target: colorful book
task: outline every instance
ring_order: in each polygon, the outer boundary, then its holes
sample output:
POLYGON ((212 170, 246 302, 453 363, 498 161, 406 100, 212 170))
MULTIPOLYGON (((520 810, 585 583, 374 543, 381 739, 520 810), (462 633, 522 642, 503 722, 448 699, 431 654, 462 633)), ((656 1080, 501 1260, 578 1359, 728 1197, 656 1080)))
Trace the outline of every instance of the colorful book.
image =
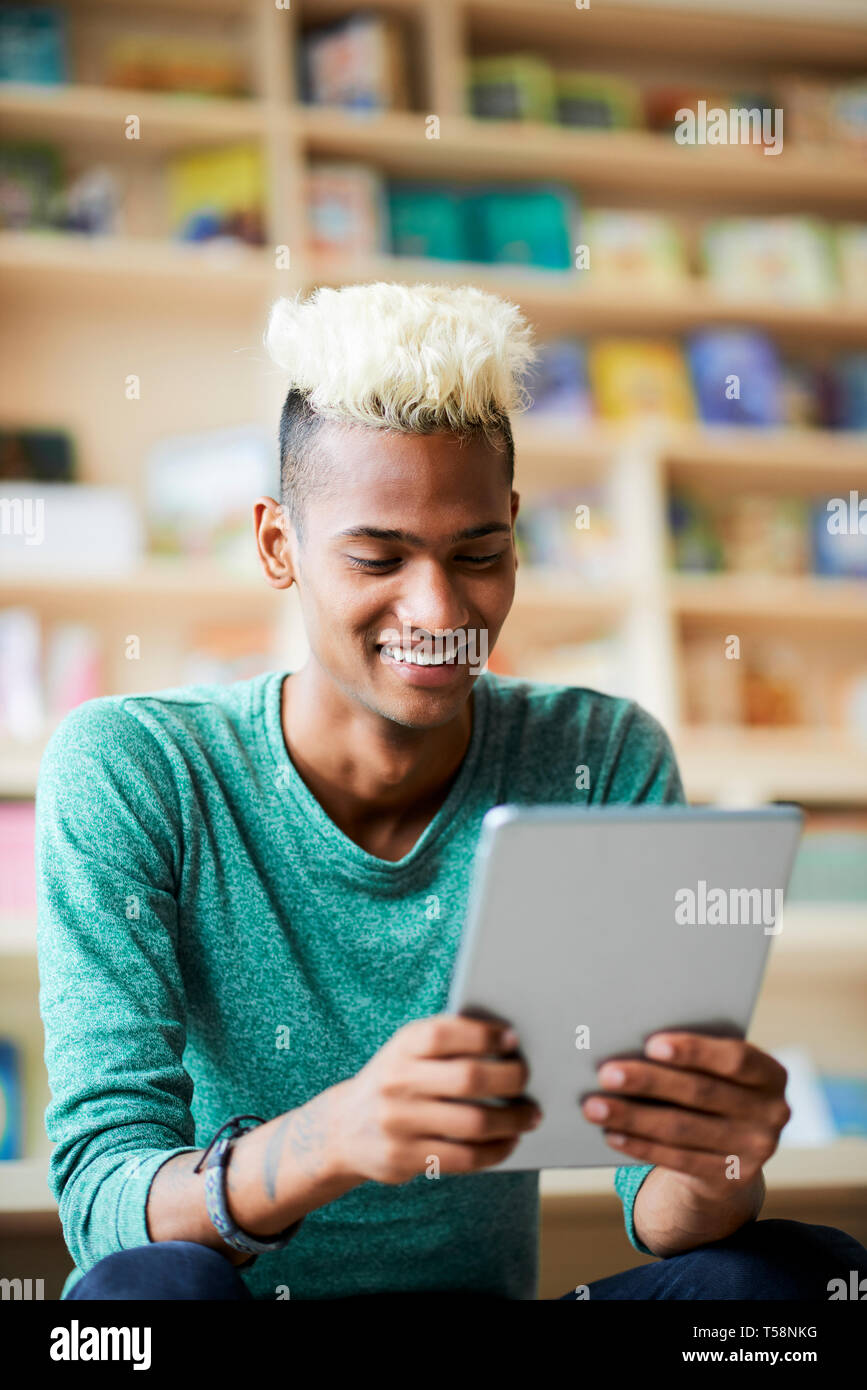
POLYGON ((551 66, 542 59, 527 53, 474 59, 469 62, 468 105, 470 114, 476 117, 506 120, 527 120, 551 123, 557 119, 555 75, 551 66))
POLYGON ((709 284, 720 295, 741 300, 772 299, 788 303, 822 303, 839 293, 832 240, 826 227, 814 219, 803 217, 721 219, 713 222, 704 230, 703 251, 709 284))
POLYGON ((56 86, 69 80, 67 21, 65 10, 58 7, 37 5, 4 5, 0 9, 0 82, 22 82, 56 86))
POLYGON ((405 45, 403 29, 397 16, 354 15, 305 35, 300 52, 300 85, 306 102, 371 111, 409 107, 408 80, 404 53, 405 45))
POLYGON ((867 297, 867 224, 841 224, 835 230, 835 236, 838 270, 841 289, 847 300, 859 300, 863 302, 867 297))
POLYGON ((593 281, 609 281, 624 285, 641 283, 642 287, 663 289, 681 284, 687 275, 688 269, 684 246, 676 226, 671 218, 661 214, 627 211, 616 209, 592 209, 585 212, 581 227, 581 239, 589 247, 589 275, 593 281))
POLYGON ((481 262, 515 264, 562 270, 571 268, 578 228, 579 204, 577 197, 570 188, 558 185, 534 187, 505 185, 501 187, 487 187, 468 192, 464 197, 464 214, 471 259, 481 262))
POLYGON ((59 149, 47 143, 0 143, 0 229, 21 230, 50 226, 63 181, 63 162, 59 149))
POLYGON ((379 172, 368 166, 337 161, 314 164, 307 173, 307 207, 310 248, 317 252, 333 252, 349 255, 376 254, 386 249, 386 230, 388 211, 385 182, 379 172))
POLYGON ((388 186, 389 235, 391 252, 395 255, 448 260, 469 260, 469 250, 465 231, 463 202, 459 194, 447 186, 394 182, 388 186))
POLYGON ((620 339, 600 339, 590 347, 588 361, 589 374, 597 411, 602 418, 620 421, 650 417, 687 422, 695 419, 695 407, 690 380, 681 350, 676 343, 664 341, 620 339))
POLYGON ((562 418, 571 422, 585 421, 593 417, 593 407, 587 371, 587 353, 584 344, 570 338, 561 338, 541 343, 539 358, 529 373, 525 385, 533 401, 527 412, 528 417, 562 418))
POLYGON ((58 430, 41 430, 0 428, 0 480, 12 480, 25 479, 50 482, 73 482, 76 476, 74 439, 71 433, 58 430))
POLYGON ((783 378, 776 348, 766 336, 755 332, 718 330, 697 333, 688 340, 686 349, 701 420, 707 423, 752 426, 772 426, 782 424, 784 417, 783 378))
POLYGON ((638 84, 623 78, 601 74, 566 70, 555 73, 556 99, 556 119, 561 125, 583 129, 599 129, 612 130, 640 128, 644 124, 641 91, 638 84))
POLYGON ((23 1154, 23 1098, 22 1065, 20 1053, 16 1044, 8 1039, 0 1039, 0 1160, 20 1159, 23 1154))
POLYGON ((174 157, 168 164, 169 199, 172 235, 182 240, 203 241, 221 238, 256 245, 264 244, 265 175, 262 149, 256 144, 241 144, 231 147, 203 150, 174 157))

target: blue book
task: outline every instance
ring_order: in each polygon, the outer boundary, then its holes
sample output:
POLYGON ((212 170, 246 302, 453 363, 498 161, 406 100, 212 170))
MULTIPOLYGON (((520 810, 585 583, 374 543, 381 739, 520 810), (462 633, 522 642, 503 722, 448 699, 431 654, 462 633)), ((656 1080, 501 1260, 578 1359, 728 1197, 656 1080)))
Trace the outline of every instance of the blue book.
POLYGON ((560 338, 541 344, 539 361, 530 369, 524 384, 533 400, 527 415, 587 420, 592 417, 592 403, 589 389, 586 360, 586 349, 581 342, 568 338, 560 338))
POLYGON ((22 1089, 20 1060, 18 1049, 12 1041, 0 1038, 0 1160, 18 1159, 22 1156, 23 1146, 22 1089))
POLYGON ((687 342, 687 354, 701 418, 706 423, 745 426, 774 426, 784 422, 783 379, 780 362, 773 344, 762 334, 744 331, 709 331, 693 335, 687 342))
POLYGON ((68 81, 67 56, 66 19, 63 9, 45 6, 4 6, 0 7, 0 81, 26 82, 47 85, 57 85, 68 81))
POLYGON ((830 1107, 836 1129, 841 1136, 867 1136, 867 1077, 857 1075, 853 1076, 824 1075, 820 1080, 830 1107))
POLYGON ((448 187, 403 183, 390 183, 387 194, 391 251, 395 255, 451 260, 464 260, 469 258, 464 226, 464 215, 461 198, 448 187))
POLYGON ((558 270, 570 269, 573 265, 573 244, 577 239, 579 202, 570 189, 559 186, 507 186, 476 188, 465 195, 466 221, 471 259, 486 263, 518 264, 558 270))

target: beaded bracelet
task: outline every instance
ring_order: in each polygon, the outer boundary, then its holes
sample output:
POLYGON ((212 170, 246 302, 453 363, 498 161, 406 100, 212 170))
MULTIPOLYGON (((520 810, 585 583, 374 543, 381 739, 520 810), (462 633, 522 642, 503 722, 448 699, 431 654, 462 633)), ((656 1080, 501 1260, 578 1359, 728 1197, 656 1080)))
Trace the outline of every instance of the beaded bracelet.
MULTIPOLYGON (((224 1242, 239 1252, 258 1254, 272 1252, 284 1248, 296 1234, 303 1221, 303 1216, 276 1236, 269 1238, 258 1237, 244 1231, 233 1219, 228 1210, 226 1195, 226 1171, 233 1144, 244 1132, 242 1126, 247 1120, 259 1124, 266 1123, 261 1117, 250 1115, 238 1115, 229 1119, 217 1130, 193 1171, 198 1173, 205 1163, 205 1188, 206 1206, 210 1220, 224 1242), (230 1132, 226 1137, 219 1138, 227 1128, 230 1132)), ((256 1262, 254 1258, 246 1267, 256 1262)))

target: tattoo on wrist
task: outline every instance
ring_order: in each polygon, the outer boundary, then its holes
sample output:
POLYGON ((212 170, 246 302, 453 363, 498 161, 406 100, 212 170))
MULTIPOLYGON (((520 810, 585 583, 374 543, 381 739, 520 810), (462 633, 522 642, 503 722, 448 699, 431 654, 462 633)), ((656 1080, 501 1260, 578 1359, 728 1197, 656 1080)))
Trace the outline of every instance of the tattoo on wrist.
POLYGON ((322 1169, 327 1133, 327 1120, 328 1100, 323 1094, 316 1097, 305 1105, 283 1117, 269 1140, 263 1163, 263 1186, 270 1200, 275 1201, 277 1197, 277 1182, 281 1160, 287 1144, 301 1171, 308 1177, 316 1177, 322 1169))

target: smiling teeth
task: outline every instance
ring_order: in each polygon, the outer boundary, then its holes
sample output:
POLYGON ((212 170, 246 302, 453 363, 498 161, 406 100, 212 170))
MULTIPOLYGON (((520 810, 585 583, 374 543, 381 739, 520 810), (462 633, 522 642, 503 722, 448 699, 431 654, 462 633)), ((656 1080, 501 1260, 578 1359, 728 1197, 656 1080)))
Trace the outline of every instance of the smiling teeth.
POLYGON ((412 654, 399 647, 387 645, 382 650, 395 661, 423 666, 440 665, 455 659, 459 648, 445 652, 439 657, 420 651, 416 654, 412 654))

